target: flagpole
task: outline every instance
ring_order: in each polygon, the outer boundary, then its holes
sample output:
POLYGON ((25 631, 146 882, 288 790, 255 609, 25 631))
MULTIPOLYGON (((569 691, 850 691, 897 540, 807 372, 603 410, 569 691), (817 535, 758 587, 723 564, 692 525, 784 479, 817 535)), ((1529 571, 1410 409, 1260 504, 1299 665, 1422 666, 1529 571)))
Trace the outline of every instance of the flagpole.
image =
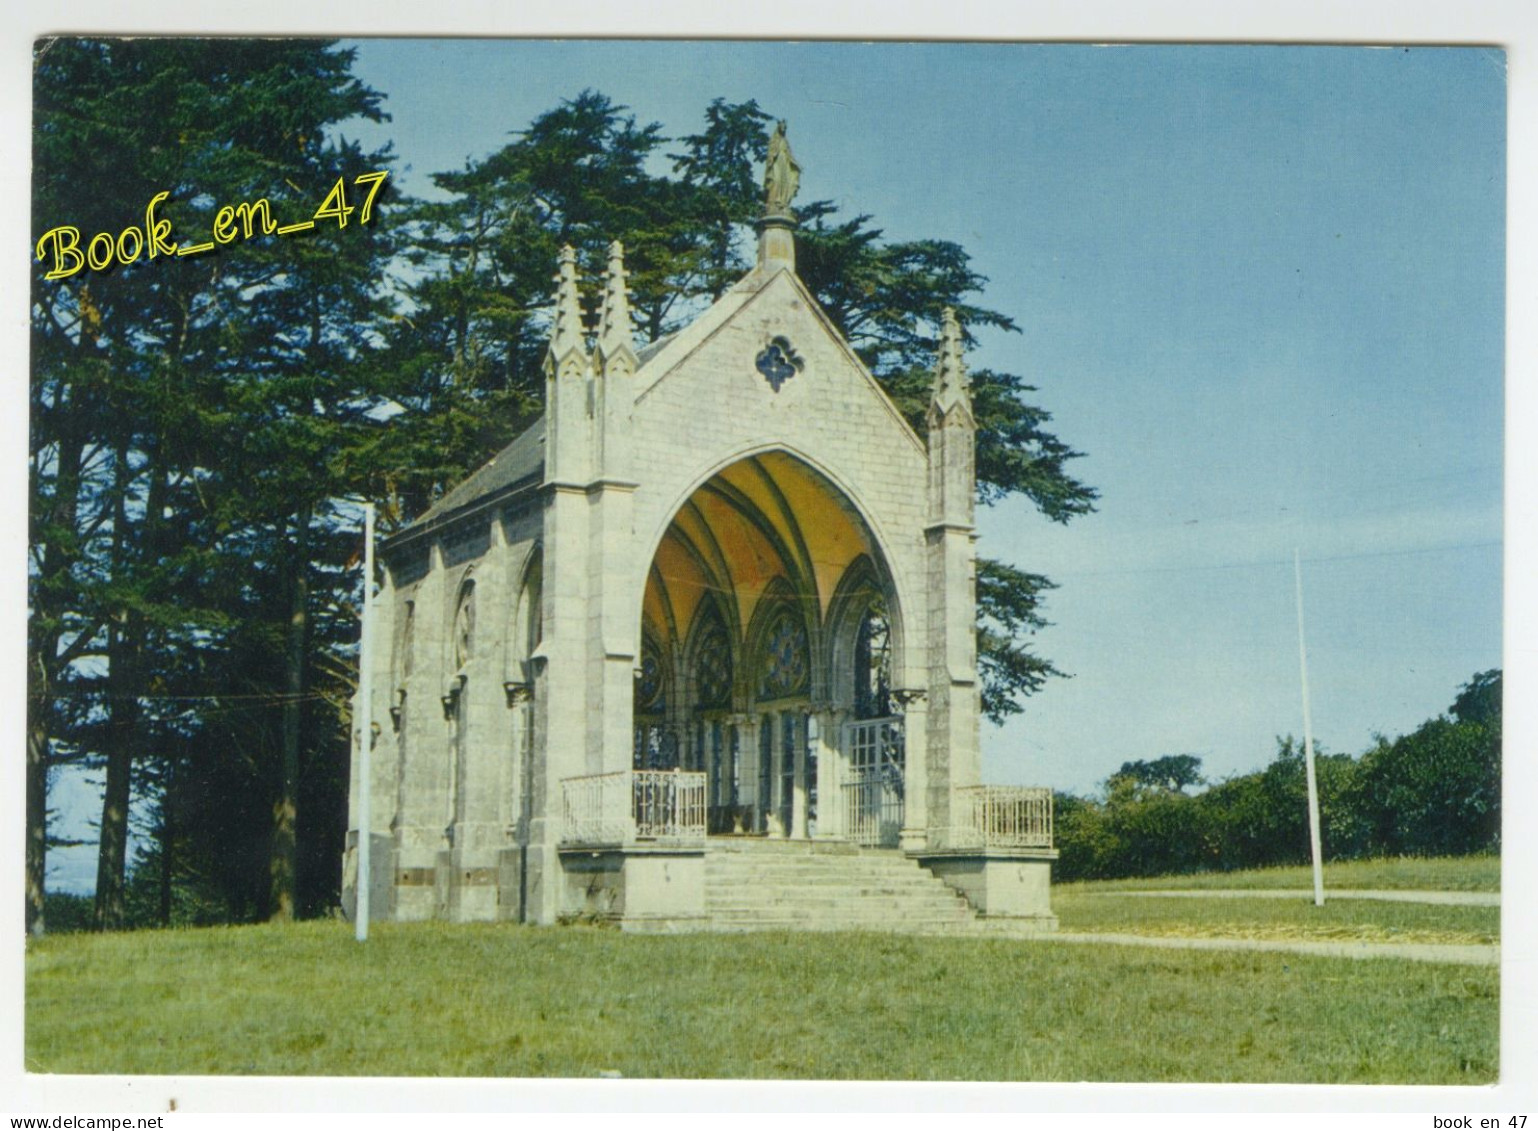
POLYGON ((1295 582, 1304 731, 1307 796, 1315 906, 1324 906, 1320 825, 1316 775, 1312 739, 1311 714, 1304 631, 1303 600, 1299 551, 1294 549, 1295 582))
POLYGON ((371 872, 371 820, 372 691, 373 608, 375 509, 372 503, 364 502, 364 580, 359 669, 359 776, 357 872, 355 934, 357 941, 367 941, 370 915, 371 872))

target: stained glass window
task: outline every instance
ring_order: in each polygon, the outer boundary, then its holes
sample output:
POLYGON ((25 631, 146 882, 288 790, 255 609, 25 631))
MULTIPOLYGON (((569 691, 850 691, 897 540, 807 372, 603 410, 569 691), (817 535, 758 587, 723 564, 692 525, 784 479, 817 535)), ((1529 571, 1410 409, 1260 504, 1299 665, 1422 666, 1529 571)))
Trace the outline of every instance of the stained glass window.
POLYGON ((713 606, 709 606, 700 614, 706 618, 697 647, 695 668, 698 693, 698 705, 703 708, 722 707, 729 705, 732 685, 732 669, 731 652, 725 628, 713 606))
POLYGON ((760 697, 766 699, 778 699, 805 693, 809 674, 808 644, 805 626, 792 610, 787 609, 781 612, 773 623, 765 640, 761 671, 760 697))
POLYGON ((660 648, 648 637, 643 643, 641 670, 637 677, 635 697, 636 712, 648 714, 660 714, 665 712, 664 679, 663 663, 660 648))
POLYGON ((633 768, 639 770, 666 770, 677 769, 679 765, 679 744, 675 735, 660 723, 648 723, 635 727, 634 734, 633 768))
POLYGON ((784 382, 804 370, 805 363, 786 337, 777 336, 756 356, 755 363, 758 370, 770 384, 774 392, 778 393, 784 382))

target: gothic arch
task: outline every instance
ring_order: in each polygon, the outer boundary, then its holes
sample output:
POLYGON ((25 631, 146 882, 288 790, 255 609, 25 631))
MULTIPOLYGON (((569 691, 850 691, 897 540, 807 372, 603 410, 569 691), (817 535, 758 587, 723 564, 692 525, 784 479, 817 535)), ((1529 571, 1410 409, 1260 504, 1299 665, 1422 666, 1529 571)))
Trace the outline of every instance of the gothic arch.
MULTIPOLYGON (((819 805, 831 804, 845 739, 839 728, 856 707, 852 670, 862 621, 873 607, 887 610, 893 630, 902 616, 890 558, 877 532, 848 492, 811 462, 780 446, 766 447, 721 466, 678 501, 645 566, 645 581, 635 626, 639 655, 652 653, 651 638, 677 649, 672 686, 677 691, 664 716, 646 711, 647 693, 636 683, 634 766, 638 769, 688 768, 706 771, 711 832, 811 836, 819 805), (681 750, 677 762, 670 762, 658 732, 673 734, 681 750)), ((881 683, 883 707, 893 677, 881 683)), ((890 630, 887 640, 901 642, 901 633, 890 630)))
POLYGON ((832 701, 842 709, 853 711, 859 706, 855 689, 861 632, 872 609, 877 607, 884 615, 888 637, 889 688, 894 689, 902 671, 902 618, 894 613, 890 587, 869 557, 861 557, 850 564, 840 581, 829 609, 827 633, 831 655, 830 672, 832 701))
POLYGON ((741 664, 740 636, 733 631, 720 609, 720 602, 714 594, 707 593, 698 604, 684 647, 685 669, 681 682, 686 685, 685 695, 694 708, 701 711, 730 711, 736 706, 741 664))
MULTIPOLYGON (((642 547, 647 573, 642 577, 643 608, 647 591, 655 580, 655 562, 679 519, 702 489, 735 468, 751 468, 760 473, 765 459, 781 459, 798 466, 832 498, 848 511, 868 542, 866 553, 874 562, 883 585, 894 626, 900 626, 908 610, 919 610, 894 568, 893 541, 863 499, 859 490, 820 460, 793 445, 778 441, 749 446, 723 455, 713 461, 678 490, 662 511, 642 547)), ((821 604, 825 610, 834 590, 835 579, 819 578, 815 551, 793 538, 786 552, 787 563, 794 561, 816 581, 821 604)), ((793 509, 780 491, 779 498, 782 513, 793 509)), ((635 621, 638 637, 642 617, 637 615, 635 621)), ((741 633, 742 625, 734 621, 734 625, 741 633)))
POLYGON ((783 576, 773 580, 758 600, 743 652, 746 662, 743 682, 752 702, 760 704, 793 698, 811 698, 819 681, 814 678, 822 651, 814 602, 808 602, 783 576))
POLYGON ((392 696, 405 687, 414 670, 414 658, 416 643, 416 601, 414 592, 400 603, 397 623, 393 634, 391 664, 390 668, 391 678, 390 692, 392 696))
POLYGON ((536 542, 526 556, 518 573, 513 607, 511 611, 511 632, 507 641, 505 682, 530 686, 534 677, 534 662, 543 638, 543 558, 541 545, 536 542))
POLYGON ((455 596, 451 612, 450 629, 444 642, 446 650, 444 669, 452 678, 464 672, 475 657, 477 608, 476 581, 473 569, 466 571, 455 590, 455 596))

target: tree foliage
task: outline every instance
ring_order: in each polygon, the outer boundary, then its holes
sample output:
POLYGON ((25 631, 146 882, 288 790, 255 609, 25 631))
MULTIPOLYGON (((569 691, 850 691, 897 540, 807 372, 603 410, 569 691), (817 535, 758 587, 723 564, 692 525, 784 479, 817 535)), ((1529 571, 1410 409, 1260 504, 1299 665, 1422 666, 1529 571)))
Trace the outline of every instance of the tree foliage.
MULTIPOLYGON (((1200 759, 1188 754, 1127 762, 1106 783, 1102 798, 1058 797, 1056 825, 1061 879, 1104 879, 1210 870, 1222 871, 1308 862, 1310 857, 1304 750, 1291 736, 1279 739, 1274 760, 1261 771, 1232 777, 1191 795, 1184 790, 1200 783, 1200 759)), ((1328 860, 1390 855, 1455 855, 1500 849, 1500 672, 1476 674, 1451 707, 1452 718, 1440 715, 1394 741, 1382 738, 1359 758, 1315 750, 1323 849, 1328 860)))
POLYGON ((1134 792, 1184 793, 1187 788, 1202 783, 1201 758, 1190 754, 1162 756, 1152 760, 1126 761, 1108 781, 1108 788, 1129 787, 1134 792))
MULTIPOLYGON (((356 490, 349 452, 374 427, 365 365, 387 237, 362 224, 285 238, 265 233, 259 220, 248 239, 203 255, 161 257, 51 280, 40 262, 33 277, 29 746, 42 770, 69 757, 104 762, 107 781, 97 899, 98 926, 121 924, 130 789, 133 778, 175 812, 176 796, 223 764, 231 777, 217 803, 225 822, 194 844, 195 824, 172 827, 190 867, 244 860, 270 889, 248 913, 327 903, 340 842, 332 814, 317 822, 303 869, 294 823, 303 792, 334 811, 347 756, 336 710, 318 710, 334 657, 356 631, 337 610, 352 582, 337 571, 352 545, 338 500, 356 490), (243 802, 262 815, 236 820, 243 802)), ((380 169, 386 154, 365 152, 330 131, 340 121, 381 117, 380 96, 351 77, 352 54, 313 40, 56 40, 40 44, 35 66, 34 235, 62 224, 115 236, 158 196, 173 241, 187 246, 209 236, 220 208, 263 199, 278 223, 311 216, 335 181, 380 169)), ((29 843, 45 839, 44 816, 29 813, 29 843)))

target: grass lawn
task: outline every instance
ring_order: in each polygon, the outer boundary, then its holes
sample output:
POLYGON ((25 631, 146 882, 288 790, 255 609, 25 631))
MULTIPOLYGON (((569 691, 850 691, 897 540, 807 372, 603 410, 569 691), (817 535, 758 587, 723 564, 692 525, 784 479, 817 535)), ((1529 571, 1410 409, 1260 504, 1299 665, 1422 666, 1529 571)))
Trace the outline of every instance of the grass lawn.
POLYGON ((1311 895, 1293 899, 1133 897, 1103 884, 1075 884, 1053 889, 1053 905, 1063 931, 1119 932, 1170 937, 1225 937, 1258 939, 1445 944, 1489 944, 1499 942, 1500 908, 1326 899, 1325 907, 1314 907, 1311 895))
MULTIPOLYGON (((51 938, 28 946, 25 1061, 32 1072, 60 1072, 592 1077, 610 1070, 629 1077, 1100 1081, 1208 1081, 1483 1084, 1497 1079, 1498 970, 1487 968, 1245 952, 1176 951, 1044 941, 774 934, 637 937, 600 929, 428 924, 380 925, 362 946, 340 922, 51 938)), ((1242 911, 1257 921, 1273 911, 1269 901, 1255 900, 1242 911)))
MULTIPOLYGON (((1476 891, 1498 892, 1500 888, 1500 856, 1478 856, 1435 858, 1402 857, 1324 863, 1323 874, 1327 900, 1330 888, 1357 889, 1476 891)), ((1228 872, 1217 872, 1097 882, 1093 885, 1069 884, 1063 888, 1092 887, 1102 890, 1171 890, 1212 889, 1291 888, 1312 891, 1312 869, 1307 865, 1228 872)))

